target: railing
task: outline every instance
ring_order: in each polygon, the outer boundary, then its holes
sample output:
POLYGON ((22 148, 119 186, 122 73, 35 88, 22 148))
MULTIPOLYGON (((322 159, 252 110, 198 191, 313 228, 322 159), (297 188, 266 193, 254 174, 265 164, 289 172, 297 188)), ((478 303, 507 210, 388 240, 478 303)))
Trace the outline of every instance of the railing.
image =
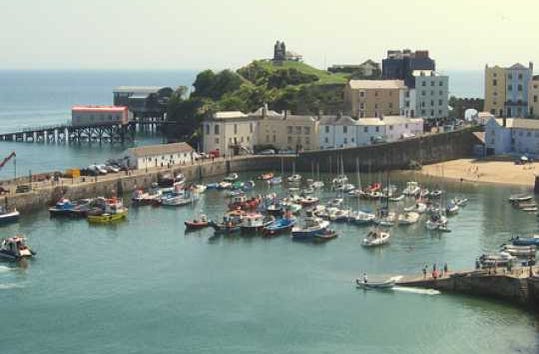
POLYGON ((37 131, 52 130, 56 129, 69 127, 71 126, 71 122, 70 121, 66 121, 66 123, 62 124, 47 125, 35 127, 27 127, 22 129, 22 132, 32 132, 37 131))

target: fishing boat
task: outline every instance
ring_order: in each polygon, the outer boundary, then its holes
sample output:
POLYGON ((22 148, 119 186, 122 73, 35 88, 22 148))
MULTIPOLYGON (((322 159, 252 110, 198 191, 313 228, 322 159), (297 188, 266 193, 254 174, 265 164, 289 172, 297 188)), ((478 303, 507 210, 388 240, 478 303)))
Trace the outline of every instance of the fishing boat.
POLYGON ((414 181, 408 181, 407 184, 406 188, 403 190, 403 194, 407 196, 417 196, 421 192, 421 188, 419 186, 418 182, 414 181))
POLYGON ((528 194, 513 194, 508 198, 509 202, 513 203, 516 202, 522 202, 529 201, 533 199, 533 196, 528 194))
POLYGON ((532 245, 539 246, 539 235, 532 235, 528 237, 526 237, 516 236, 511 239, 512 245, 519 246, 530 246, 532 245))
POLYGON ((298 174, 293 174, 287 178, 288 182, 293 183, 300 183, 302 179, 302 176, 298 174))
POLYGON ((268 179, 268 183, 270 186, 277 185, 278 185, 282 183, 282 177, 278 176, 276 177, 274 177, 269 180, 268 179))
POLYGON ((266 212, 270 215, 279 216, 283 214, 284 212, 284 208, 282 204, 280 203, 272 203, 266 207, 266 212))
POLYGON ((121 220, 126 218, 128 214, 128 209, 124 207, 122 201, 116 198, 111 198, 105 200, 104 208, 100 211, 90 213, 87 217, 87 220, 91 223, 108 223, 121 220))
POLYGON ((371 229, 367 235, 362 241, 362 245, 366 247, 371 247, 380 246, 388 243, 391 237, 390 233, 386 231, 382 231, 381 229, 377 228, 373 229, 371 229))
POLYGON ((26 244, 26 238, 20 235, 4 238, 0 243, 0 259, 2 258, 8 260, 15 261, 19 260, 23 258, 31 258, 37 254, 26 244))
POLYGON ((257 208, 261 201, 261 199, 257 197, 253 197, 248 199, 247 197, 243 195, 239 195, 234 197, 231 202, 228 206, 230 210, 236 209, 247 210, 253 210, 257 208))
POLYGON ((313 241, 318 243, 325 242, 337 238, 338 236, 337 232, 335 230, 327 229, 326 230, 320 233, 314 235, 314 237, 313 241))
POLYGON ((367 280, 366 276, 362 276, 364 277, 356 279, 356 282, 357 288, 368 290, 374 289, 383 290, 387 290, 391 289, 395 286, 396 282, 396 280, 394 279, 390 279, 385 281, 379 282, 372 282, 367 280))
POLYGON ((271 216, 265 216, 259 213, 251 213, 245 215, 242 219, 240 226, 242 233, 255 233, 262 230, 276 220, 271 216))
POLYGON ((264 235, 271 236, 283 233, 288 232, 293 228, 296 223, 297 219, 289 215, 289 216, 275 220, 271 223, 263 228, 264 235))
POLYGON ((316 234, 324 232, 329 225, 329 221, 327 221, 317 217, 305 217, 303 220, 302 225, 295 225, 292 229, 292 240, 303 240, 312 239, 316 234))
POLYGON ((5 224, 6 224, 18 221, 20 215, 19 211, 15 208, 11 210, 9 210, 3 206, 0 206, 0 225, 5 224))
POLYGON ((160 197, 160 193, 156 193, 152 194, 145 192, 141 189, 136 189, 133 193, 131 200, 133 204, 138 205, 154 205, 159 202, 160 197))
POLYGON ((450 201, 460 207, 463 207, 467 205, 468 203, 468 199, 466 198, 455 197, 450 201))
POLYGON ((232 173, 228 175, 223 179, 226 182, 231 182, 231 183, 236 181, 237 179, 238 181, 239 175, 236 173, 232 173))
POLYGON ((258 179, 261 180, 271 180, 274 176, 275 175, 271 172, 266 172, 268 173, 264 173, 258 176, 258 179))
POLYGON ((411 211, 412 212, 406 212, 398 216, 398 224, 401 225, 409 225, 417 223, 419 221, 420 215, 419 213, 411 211))
POLYGON ((186 227, 186 230, 197 230, 208 227, 209 225, 209 221, 206 215, 202 214, 197 218, 195 218, 192 220, 185 221, 184 223, 186 227))
POLYGON ((216 234, 231 234, 238 233, 241 231, 240 222, 238 219, 233 218, 229 216, 225 216, 224 218, 223 216, 223 221, 220 223, 213 222, 209 222, 209 224, 214 230, 216 234))
POLYGON ((175 192, 163 195, 160 200, 163 206, 182 206, 186 205, 191 204, 197 200, 198 200, 198 195, 194 193, 191 193, 185 190, 180 190, 175 192))
POLYGON ((65 198, 60 198, 62 199, 58 200, 54 206, 49 208, 48 210, 51 217, 67 216, 71 215, 75 207, 75 206, 69 199, 65 198))
POLYGON ((360 226, 368 225, 372 224, 376 218, 376 214, 360 210, 350 213, 349 217, 349 221, 357 225, 362 225, 360 226))

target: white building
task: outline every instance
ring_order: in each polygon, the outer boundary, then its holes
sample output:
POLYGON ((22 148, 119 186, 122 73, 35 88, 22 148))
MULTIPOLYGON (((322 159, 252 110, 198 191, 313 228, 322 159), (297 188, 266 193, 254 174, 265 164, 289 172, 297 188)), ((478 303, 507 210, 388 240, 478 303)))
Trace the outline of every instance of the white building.
POLYGON ((72 106, 72 126, 87 126, 109 124, 127 124, 130 119, 130 114, 127 106, 72 106))
POLYGON ((448 117, 449 77, 430 70, 414 70, 412 74, 415 80, 415 88, 409 88, 401 91, 400 96, 400 101, 401 115, 408 117, 421 117, 427 119, 442 119, 448 117))
POLYGON ((364 146, 379 142, 391 142, 423 134, 423 119, 419 118, 408 118, 400 116, 388 116, 377 118, 360 118, 357 120, 347 116, 325 116, 320 118, 320 145, 321 149, 327 149, 364 146))
POLYGON ((487 123, 485 127, 485 142, 488 155, 497 154, 527 154, 539 156, 539 120, 533 119, 512 118, 500 119, 491 118, 487 123))
POLYGON ((225 111, 221 112, 217 112, 203 122, 203 150, 208 153, 212 151, 219 150, 220 154, 232 154, 231 149, 237 148, 248 151, 252 151, 254 146, 257 142, 258 121, 262 118, 255 116, 250 116, 238 111, 225 111))
POLYGON ((157 167, 162 167, 189 164, 188 163, 192 163, 194 150, 189 144, 183 142, 179 143, 152 145, 136 147, 128 149, 126 154, 128 159, 129 166, 137 169, 141 169, 157 167))

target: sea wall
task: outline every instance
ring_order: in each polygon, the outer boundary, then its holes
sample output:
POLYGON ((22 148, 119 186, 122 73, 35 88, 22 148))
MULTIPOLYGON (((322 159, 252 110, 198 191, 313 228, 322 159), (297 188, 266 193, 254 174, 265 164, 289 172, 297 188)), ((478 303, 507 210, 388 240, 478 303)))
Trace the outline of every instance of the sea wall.
POLYGON ((298 169, 308 171, 320 165, 320 171, 333 172, 340 170, 341 160, 344 165, 344 169, 349 172, 355 172, 357 163, 362 172, 398 169, 407 169, 411 161, 415 161, 423 165, 472 156, 474 147, 478 142, 471 129, 463 129, 450 132, 422 136, 391 143, 380 144, 362 147, 333 150, 324 150, 301 153, 298 159, 298 169))

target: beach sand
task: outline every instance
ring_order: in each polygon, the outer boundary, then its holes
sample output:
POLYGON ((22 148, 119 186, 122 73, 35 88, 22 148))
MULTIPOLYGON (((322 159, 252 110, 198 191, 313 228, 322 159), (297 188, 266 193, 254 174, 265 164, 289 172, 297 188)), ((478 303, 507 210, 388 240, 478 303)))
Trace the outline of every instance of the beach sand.
POLYGON ((484 161, 472 159, 459 159, 441 163, 426 165, 417 173, 427 176, 441 177, 459 181, 483 183, 491 183, 526 186, 533 188, 535 181, 535 173, 539 173, 539 163, 531 163, 524 165, 517 165, 511 161, 484 161))

